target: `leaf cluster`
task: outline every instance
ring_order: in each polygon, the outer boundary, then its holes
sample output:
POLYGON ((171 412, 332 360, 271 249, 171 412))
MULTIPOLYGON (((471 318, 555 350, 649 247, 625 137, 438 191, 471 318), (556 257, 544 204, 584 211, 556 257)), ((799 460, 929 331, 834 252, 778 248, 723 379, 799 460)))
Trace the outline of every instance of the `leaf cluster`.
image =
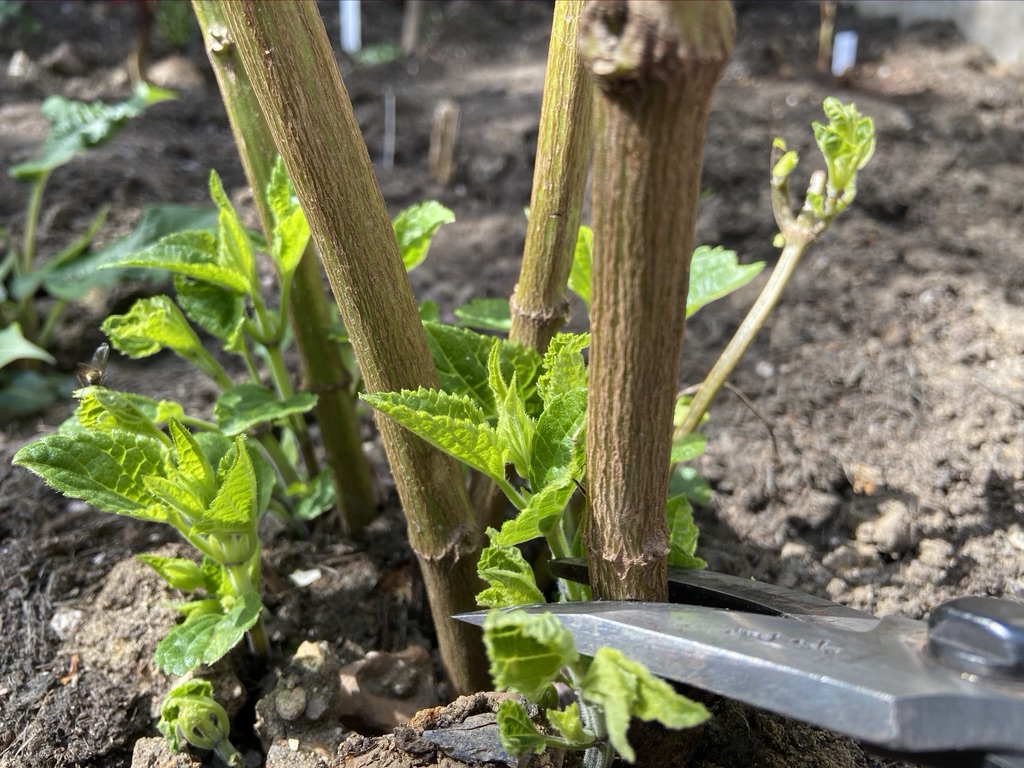
POLYGON ((155 651, 157 666, 172 674, 183 674, 202 664, 212 664, 238 643, 244 633, 255 625, 262 610, 258 590, 259 566, 258 520, 269 503, 274 477, 270 464, 240 435, 233 440, 213 430, 193 435, 184 425, 181 405, 167 401, 155 401, 94 386, 81 390, 78 409, 57 434, 47 436, 20 449, 13 462, 43 477, 52 488, 109 512, 171 525, 203 555, 202 563, 154 555, 141 556, 171 587, 187 593, 204 592, 206 597, 176 605, 186 620, 172 629, 155 651))
POLYGON ((676 693, 670 685, 654 676, 640 663, 629 660, 619 651, 600 647, 590 661, 584 661, 577 652, 572 637, 553 614, 515 610, 506 612, 491 611, 484 623, 484 639, 491 662, 491 673, 497 688, 519 692, 529 701, 547 706, 546 715, 551 732, 543 731, 531 720, 522 702, 509 699, 501 703, 497 715, 503 747, 514 756, 537 753, 550 746, 574 749, 591 749, 605 742, 628 762, 633 762, 636 756, 627 739, 628 722, 634 717, 649 721, 657 721, 670 728, 694 727, 710 717, 705 707, 676 693), (551 705, 557 700, 556 682, 570 684, 575 691, 577 700, 560 710, 551 705))

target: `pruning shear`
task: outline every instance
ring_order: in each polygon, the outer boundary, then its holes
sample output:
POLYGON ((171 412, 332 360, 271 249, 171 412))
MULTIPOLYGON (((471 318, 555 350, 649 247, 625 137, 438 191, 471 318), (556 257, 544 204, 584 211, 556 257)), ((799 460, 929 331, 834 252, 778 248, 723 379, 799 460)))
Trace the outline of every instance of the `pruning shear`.
MULTIPOLYGON (((880 618, 794 590, 722 574, 669 567, 669 603, 596 601, 519 606, 532 613, 552 612, 572 634, 580 654, 591 655, 600 647, 613 647, 641 661, 656 675, 843 734, 885 753, 940 765, 986 768, 1024 768, 1024 604, 993 597, 963 597, 941 604, 926 622, 893 616, 880 618)), ((550 564, 556 577, 588 584, 587 566, 583 559, 560 559, 550 564)), ((464 621, 482 625, 486 610, 457 616, 464 621)))

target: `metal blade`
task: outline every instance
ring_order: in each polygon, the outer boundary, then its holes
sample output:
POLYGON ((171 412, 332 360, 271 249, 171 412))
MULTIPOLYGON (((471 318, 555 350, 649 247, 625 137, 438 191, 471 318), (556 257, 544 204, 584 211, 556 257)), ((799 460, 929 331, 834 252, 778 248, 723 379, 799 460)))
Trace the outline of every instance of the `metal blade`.
MULTIPOLYGON (((861 628, 842 629, 784 618, 701 607, 645 603, 595 602, 523 606, 532 613, 552 612, 573 634, 578 650, 590 656, 600 647, 617 648, 658 675, 849 736, 863 742, 896 752, 995 751, 1024 752, 1024 688, 992 685, 951 672, 930 661, 922 651, 926 636, 925 623, 892 617, 880 620, 865 616, 861 628)), ((486 611, 457 617, 480 625, 486 611)))
MULTIPOLYGON (((765 615, 783 616, 803 621, 810 621, 863 631, 872 627, 861 620, 871 618, 869 614, 802 592, 766 583, 710 571, 668 567, 669 603, 742 611, 765 615)), ((550 561, 551 570, 557 577, 584 584, 589 584, 588 566, 584 558, 562 558, 550 561)))

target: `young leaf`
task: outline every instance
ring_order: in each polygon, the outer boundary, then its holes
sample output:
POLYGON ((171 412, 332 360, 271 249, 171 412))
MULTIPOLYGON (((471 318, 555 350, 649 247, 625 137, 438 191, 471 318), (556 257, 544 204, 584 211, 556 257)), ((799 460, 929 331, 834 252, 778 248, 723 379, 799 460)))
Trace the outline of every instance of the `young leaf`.
POLYGON ((220 285, 195 279, 178 274, 174 279, 177 303, 191 321, 215 337, 226 342, 227 346, 233 346, 244 322, 244 309, 245 301, 243 296, 220 285))
POLYGON ((114 347, 127 356, 138 359, 154 355, 166 346, 188 360, 202 346, 200 340, 182 313, 168 296, 161 295, 135 301, 127 314, 109 316, 102 324, 102 330, 109 336, 114 347))
POLYGON ((512 756, 521 757, 528 754, 539 754, 548 746, 550 738, 539 731, 530 718, 525 708, 520 701, 505 699, 499 705, 496 715, 500 738, 503 749, 512 756))
POLYGON ((511 328, 511 314, 508 300, 501 298, 473 298, 466 304, 453 310, 458 325, 485 331, 493 331, 507 334, 511 328))
POLYGON ((843 196, 843 207, 854 199, 856 173, 865 166, 873 154, 875 147, 874 124, 870 117, 862 117, 854 104, 844 105, 834 97, 824 99, 823 110, 829 122, 826 126, 816 122, 812 123, 815 140, 826 161, 828 172, 828 184, 832 193, 843 196))
POLYGON ((489 385, 495 399, 498 419, 496 427, 499 441, 503 447, 503 461, 512 463, 520 477, 527 477, 536 423, 527 415, 517 382, 517 375, 513 373, 511 383, 506 385, 500 369, 500 344, 495 343, 492 347, 488 363, 489 385))
POLYGON ((721 247, 711 247, 702 245, 695 249, 692 256, 687 299, 686 316, 690 317, 701 308, 715 300, 723 297, 745 285, 764 269, 764 261, 739 266, 735 252, 721 247))
POLYGON ((80 152, 108 141, 131 119, 140 114, 147 106, 176 97, 172 92, 141 82, 128 100, 111 105, 96 101, 91 103, 69 100, 57 95, 48 97, 43 103, 41 109, 43 115, 50 124, 51 130, 43 145, 40 156, 12 167, 8 172, 14 179, 23 180, 44 176, 69 161, 80 152))
POLYGON ((222 381, 226 377, 214 358, 204 349, 197 335, 179 308, 167 296, 161 295, 149 298, 137 300, 127 314, 107 316, 101 327, 117 350, 132 358, 143 358, 155 354, 165 347, 187 360, 216 381, 222 381))
POLYGON ((589 333, 579 334, 558 333, 553 337, 545 354, 543 363, 544 373, 538 378, 537 389, 544 403, 548 403, 559 395, 581 387, 587 387, 587 375, 585 363, 581 354, 583 349, 589 346, 590 338, 589 333))
POLYGON ((225 263, 220 260, 217 237, 211 232, 199 230, 172 233, 152 246, 140 252, 127 254, 102 264, 101 269, 130 267, 167 270, 179 275, 214 284, 241 296, 249 291, 248 276, 232 263, 225 263))
POLYGON ((507 612, 491 611, 485 619, 483 626, 484 641, 491 664, 490 673, 497 689, 518 691, 532 701, 537 701, 559 676, 563 666, 576 663, 579 658, 570 632, 564 629, 558 619, 550 613, 532 614, 519 609, 507 612))
POLYGON ((468 395, 474 399, 490 420, 496 417, 495 399, 488 382, 488 362, 492 346, 499 344, 502 376, 506 381, 516 374, 518 386, 527 411, 532 416, 538 415, 543 405, 535 397, 537 379, 541 364, 541 357, 535 350, 462 328, 425 321, 424 326, 432 358, 438 370, 441 390, 453 394, 468 395))
POLYGON ((153 554, 141 554, 136 556, 139 560, 153 568, 171 587, 186 592, 192 592, 204 588, 205 584, 205 579, 198 564, 188 559, 161 556, 153 554))
POLYGON ((701 704, 689 700, 675 692, 669 684, 652 675, 642 664, 627 659, 620 651, 609 648, 598 648, 583 681, 580 694, 585 701, 600 707, 604 715, 610 743, 625 761, 634 762, 636 755, 626 738, 630 717, 636 717, 648 721, 656 720, 667 727, 676 729, 696 726, 711 717, 701 704))
POLYGON ((286 172, 282 158, 278 155, 268 185, 267 196, 274 220, 272 233, 271 254, 282 276, 290 276, 295 270, 305 251, 310 235, 308 225, 286 172))
POLYGON ((242 531, 253 529, 262 510, 257 508, 259 498, 256 475, 250 455, 245 446, 243 437, 239 436, 236 440, 233 459, 224 475, 213 501, 195 527, 198 532, 218 533, 223 530, 234 531, 242 531))
POLYGON ((229 740, 230 720, 225 710, 213 697, 212 683, 201 679, 190 679, 176 686, 165 698, 161 708, 161 716, 157 727, 165 737, 172 752, 180 751, 184 741, 198 748, 214 750, 227 766, 243 766, 243 758, 229 740))
POLYGON ((569 477, 561 481, 546 485, 536 493, 532 494, 526 506, 514 517, 504 522, 500 531, 492 537, 493 544, 497 546, 518 544, 540 537, 547 537, 555 528, 576 487, 569 477))
POLYGON ((255 293, 259 286, 255 269, 255 257, 251 240, 248 233, 226 194, 218 174, 211 169, 209 180, 210 195, 219 211, 218 224, 219 222, 217 261, 220 265, 231 269, 244 277, 246 284, 245 293, 255 293))
POLYGON ((433 236, 442 224, 455 222, 455 217, 452 211, 435 201, 426 201, 403 210, 393 222, 393 227, 406 270, 411 271, 425 259, 433 236))
POLYGON ((220 615, 201 614, 189 616, 182 624, 176 625, 158 645, 154 655, 154 663, 167 674, 183 675, 203 664, 212 664, 221 658, 242 639, 246 631, 256 623, 262 607, 258 593, 248 592, 239 597, 229 611, 220 615))
POLYGON ((306 413, 316 405, 317 396, 307 392, 300 392, 284 400, 279 399, 271 390, 257 383, 247 382, 224 391, 214 405, 214 418, 222 432, 229 436, 238 435, 260 424, 276 421, 294 414, 306 413))
POLYGON ((157 439, 169 445, 168 439, 154 421, 148 416, 125 394, 102 387, 90 386, 78 391, 77 395, 80 399, 76 412, 78 423, 83 427, 90 430, 109 431, 113 429, 121 429, 141 435, 157 439))
POLYGON ((207 505, 215 495, 215 477, 212 465, 202 450, 195 437, 176 419, 171 419, 168 424, 175 451, 176 477, 186 484, 197 488, 207 505))
POLYGON ((591 228, 585 225, 581 225, 578 231, 573 260, 567 286, 583 300, 589 312, 591 301, 591 274, 593 242, 593 233, 591 228))
POLYGON ((668 565, 691 569, 703 569, 708 565, 703 559, 695 556, 699 531, 693 519, 692 508, 684 495, 677 495, 669 498, 666 507, 666 520, 669 531, 670 541, 670 550, 667 557, 668 565))
POLYGON ((574 702, 562 710, 547 709, 546 715, 549 722, 560 734, 565 742, 576 747, 585 747, 594 741, 594 735, 585 729, 581 720, 578 703, 574 702))
POLYGON ((19 449, 12 463, 26 468, 43 478, 51 487, 67 496, 84 500, 102 510, 146 520, 164 521, 167 517, 141 479, 147 475, 157 475, 163 472, 169 451, 159 440, 116 429, 108 432, 79 431, 75 433, 48 435, 19 449))
POLYGON ((470 397, 453 395, 420 387, 417 391, 404 390, 400 392, 365 394, 359 396, 372 407, 387 415, 417 435, 466 464, 497 481, 504 482, 504 463, 502 459, 502 447, 496 431, 487 422, 484 412, 470 397))
POLYGON ((52 355, 44 349, 25 339, 21 326, 17 321, 12 323, 0 331, 0 369, 15 360, 22 359, 31 359, 44 361, 52 365, 56 362, 52 355))
POLYGON ((587 389, 577 388, 556 396, 550 400, 537 422, 529 471, 530 487, 536 492, 552 483, 563 484, 574 475, 574 457, 580 453, 581 436, 586 424, 587 389))
POLYGON ((487 529, 493 543, 482 551, 477 567, 478 576, 490 586, 477 595, 476 600, 483 607, 497 608, 545 602, 544 596, 537 587, 532 569, 515 546, 499 545, 496 540, 496 532, 492 529, 487 529))

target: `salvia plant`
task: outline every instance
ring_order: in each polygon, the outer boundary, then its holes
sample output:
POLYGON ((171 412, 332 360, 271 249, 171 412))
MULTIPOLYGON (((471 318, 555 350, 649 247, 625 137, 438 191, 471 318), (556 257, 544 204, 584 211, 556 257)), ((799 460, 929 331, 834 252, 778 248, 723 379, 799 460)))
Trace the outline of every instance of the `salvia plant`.
MULTIPOLYGON (((481 606, 506 609, 547 601, 518 545, 542 537, 554 558, 583 555, 579 532, 586 515, 585 434, 587 410, 587 372, 582 352, 589 344, 589 334, 555 334, 545 354, 469 331, 428 324, 428 336, 443 388, 364 395, 364 401, 491 480, 506 494, 517 513, 498 530, 488 529, 489 545, 481 554, 477 571, 488 587, 476 597, 481 606), (512 467, 519 480, 509 481, 505 467, 512 467)), ((492 611, 484 622, 484 638, 495 686, 516 691, 545 710, 550 732, 539 731, 521 701, 505 700, 497 711, 503 746, 513 755, 525 755, 553 747, 585 750, 587 766, 607 765, 615 753, 631 763, 636 756, 625 737, 630 717, 658 721, 670 728, 694 727, 708 717, 707 711, 650 674, 643 665, 605 647, 589 660, 578 656, 570 635, 550 612, 492 611), (558 683, 571 687, 572 704, 559 703, 558 683)), ((829 171, 813 174, 803 211, 795 218, 789 211, 787 181, 798 159, 776 138, 772 180, 783 245, 800 244, 800 251, 854 200, 856 175, 875 149, 873 123, 850 106, 828 98, 824 108, 829 122, 812 126, 829 171), (803 240, 794 233, 808 231, 803 240)), ((701 456, 707 440, 693 429, 707 413, 694 414, 690 397, 677 399, 669 491, 664 507, 670 542, 668 565, 701 569, 707 564, 695 554, 698 532, 693 520, 691 502, 708 503, 711 490, 695 470, 682 463, 701 456)), ((693 253, 686 316, 750 281, 764 264, 740 265, 731 251, 702 246, 693 253)), ((568 286, 589 306, 591 231, 581 226, 568 286)), ((493 302, 472 305, 465 316, 474 324, 494 329, 505 326, 506 306, 493 302)), ((589 599, 588 587, 560 580, 558 600, 589 599)), ((730 345, 748 346, 756 330, 742 328, 730 345)), ((783 284, 770 283, 763 294, 775 304, 783 284)))
MULTIPOLYGON (((109 269, 150 268, 172 272, 177 298, 162 295, 138 300, 126 314, 109 316, 102 326, 114 348, 131 358, 144 358, 167 348, 196 367, 222 388, 210 421, 187 413, 180 404, 109 389, 102 370, 89 371, 85 386, 76 392, 79 407, 58 431, 20 449, 13 461, 40 475, 54 489, 108 512, 170 525, 197 550, 201 561, 150 554, 139 556, 173 588, 194 598, 174 605, 185 619, 170 630, 154 652, 156 665, 167 674, 185 675, 219 660, 248 634, 252 650, 265 659, 271 652, 261 618, 259 520, 268 508, 293 524, 312 519, 333 505, 335 487, 327 471, 312 475, 301 471, 302 446, 308 439, 301 416, 314 407, 316 395, 292 391, 282 354, 289 337, 289 321, 284 309, 292 277, 309 239, 308 228, 281 164, 277 165, 267 194, 275 221, 267 250, 277 272, 281 304, 271 306, 261 293, 256 258, 259 238, 243 226, 215 172, 210 175, 210 192, 219 212, 216 231, 188 230, 168 235, 149 248, 108 261, 109 269), (249 378, 236 385, 219 360, 204 347, 196 326, 220 341, 223 352, 243 359, 249 378), (261 366, 268 371, 273 388, 261 384, 261 366)), ((206 682, 194 680, 179 685, 165 700, 160 727, 174 747, 186 742, 238 759, 226 738, 228 722, 206 682)), ((405 210, 394 223, 408 269, 421 263, 440 224, 453 219, 450 210, 430 201, 405 210)))

